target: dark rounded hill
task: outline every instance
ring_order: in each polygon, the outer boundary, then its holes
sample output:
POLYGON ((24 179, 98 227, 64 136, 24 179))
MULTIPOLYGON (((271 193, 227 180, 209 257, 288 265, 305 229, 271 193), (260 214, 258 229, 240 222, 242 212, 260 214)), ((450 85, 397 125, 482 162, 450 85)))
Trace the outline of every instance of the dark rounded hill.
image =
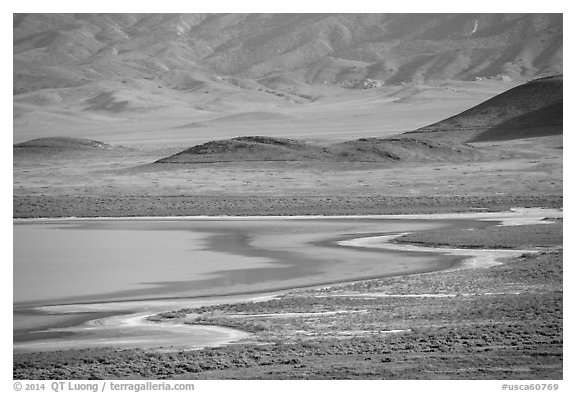
POLYGON ((64 137, 45 137, 31 140, 13 145, 13 160, 25 160, 29 159, 36 160, 41 160, 47 158, 67 157, 76 156, 81 157, 87 154, 101 154, 105 152, 110 152, 114 151, 115 147, 101 142, 82 138, 64 137))
POLYGON ((156 161, 161 164, 181 164, 258 161, 336 162, 389 162, 412 161, 469 161, 482 159, 485 155, 473 146, 447 141, 435 141, 404 137, 382 139, 378 138, 366 138, 325 146, 321 146, 292 139, 276 138, 261 136, 246 136, 225 140, 213 141, 198 145, 176 154, 156 161))
POLYGON ((247 161, 305 161, 324 160, 329 157, 329 152, 324 148, 292 139, 280 138, 275 138, 260 136, 246 136, 231 139, 208 142, 204 144, 195 146, 172 156, 161 159, 156 162, 161 163, 201 163, 247 161))
POLYGON ((77 149, 106 148, 110 148, 113 146, 101 142, 82 138, 64 137, 47 137, 43 138, 39 138, 13 145, 14 149, 70 149, 74 150, 77 149))
POLYGON ((461 113, 436 123, 405 134, 411 136, 432 139, 439 139, 464 142, 472 142, 510 140, 555 135, 561 135, 563 131, 563 75, 537 79, 511 89, 461 113))

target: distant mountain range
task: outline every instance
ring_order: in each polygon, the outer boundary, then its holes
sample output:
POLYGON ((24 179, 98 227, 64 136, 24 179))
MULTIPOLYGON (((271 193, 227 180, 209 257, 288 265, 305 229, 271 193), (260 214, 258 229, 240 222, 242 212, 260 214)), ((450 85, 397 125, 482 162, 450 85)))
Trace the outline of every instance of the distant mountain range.
MULTIPOLYGON (((560 14, 222 14, 13 14, 14 93, 19 94, 52 88, 77 88, 105 84, 135 89, 161 87, 178 92, 204 94, 208 88, 257 90, 266 88, 284 90, 300 85, 335 85, 350 88, 363 88, 440 80, 471 80, 487 78, 524 81, 539 77, 562 73, 563 20, 560 14)), ((112 110, 122 110, 122 98, 97 97, 92 104, 94 108, 110 105, 112 110)))

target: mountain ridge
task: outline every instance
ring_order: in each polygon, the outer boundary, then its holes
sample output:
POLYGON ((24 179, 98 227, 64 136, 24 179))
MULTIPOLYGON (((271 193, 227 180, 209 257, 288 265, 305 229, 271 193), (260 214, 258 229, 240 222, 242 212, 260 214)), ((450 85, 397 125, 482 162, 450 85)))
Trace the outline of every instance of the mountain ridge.
POLYGON ((14 14, 14 92, 21 93, 47 87, 73 87, 106 79, 121 79, 126 76, 136 79, 155 80, 172 72, 186 72, 191 78, 195 75, 224 76, 253 80, 265 86, 268 78, 287 78, 294 83, 352 85, 368 78, 390 84, 445 79, 468 80, 503 77, 517 79, 529 79, 549 73, 562 73, 562 14, 334 14, 330 15, 314 14, 150 14, 14 14))

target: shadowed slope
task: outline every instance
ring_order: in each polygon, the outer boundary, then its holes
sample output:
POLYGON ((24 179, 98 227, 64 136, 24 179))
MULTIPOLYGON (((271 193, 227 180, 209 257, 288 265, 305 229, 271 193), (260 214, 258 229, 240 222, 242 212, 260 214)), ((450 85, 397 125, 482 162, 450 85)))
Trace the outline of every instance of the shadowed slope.
POLYGON ((494 127, 490 128, 473 138, 470 142, 492 141, 529 138, 553 135, 559 135, 563 133, 563 103, 559 102, 542 108, 510 119, 501 123, 494 127))
POLYGON ((506 140, 562 134, 563 130, 563 76, 559 75, 535 80, 507 91, 489 100, 459 114, 431 125, 406 133, 406 135, 437 139, 448 139, 454 141, 485 141, 506 140))

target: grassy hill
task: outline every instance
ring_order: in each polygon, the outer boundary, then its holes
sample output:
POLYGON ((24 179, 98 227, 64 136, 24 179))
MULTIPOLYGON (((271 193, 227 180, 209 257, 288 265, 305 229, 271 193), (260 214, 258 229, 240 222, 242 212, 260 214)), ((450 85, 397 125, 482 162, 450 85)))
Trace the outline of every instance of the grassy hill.
POLYGON ((39 138, 24 142, 15 144, 13 149, 20 149, 24 150, 31 149, 58 149, 63 150, 68 149, 72 150, 83 149, 103 149, 112 148, 112 146, 101 142, 82 138, 64 137, 46 137, 44 138, 39 138))
POLYGON ((184 151, 157 161, 159 163, 194 163, 217 162, 256 161, 303 161, 324 160, 330 157, 329 153, 323 148, 292 139, 264 137, 260 136, 250 136, 218 141, 213 141, 203 144, 195 146, 184 151))
POLYGON ((101 142, 88 139, 68 137, 46 137, 31 140, 13 145, 13 161, 20 163, 36 162, 38 160, 51 159, 55 158, 60 159, 64 159, 67 157, 75 157, 79 159, 86 158, 88 155, 100 157, 104 154, 117 150, 117 147, 101 142))
POLYGON ((182 164, 226 162, 267 161, 333 162, 382 162, 421 161, 468 161, 482 159, 485 154, 472 146, 444 141, 430 141, 412 138, 363 138, 356 140, 324 146, 308 143, 299 140, 258 136, 248 136, 210 142, 198 145, 176 154, 156 161, 161 164, 171 163, 182 164))

